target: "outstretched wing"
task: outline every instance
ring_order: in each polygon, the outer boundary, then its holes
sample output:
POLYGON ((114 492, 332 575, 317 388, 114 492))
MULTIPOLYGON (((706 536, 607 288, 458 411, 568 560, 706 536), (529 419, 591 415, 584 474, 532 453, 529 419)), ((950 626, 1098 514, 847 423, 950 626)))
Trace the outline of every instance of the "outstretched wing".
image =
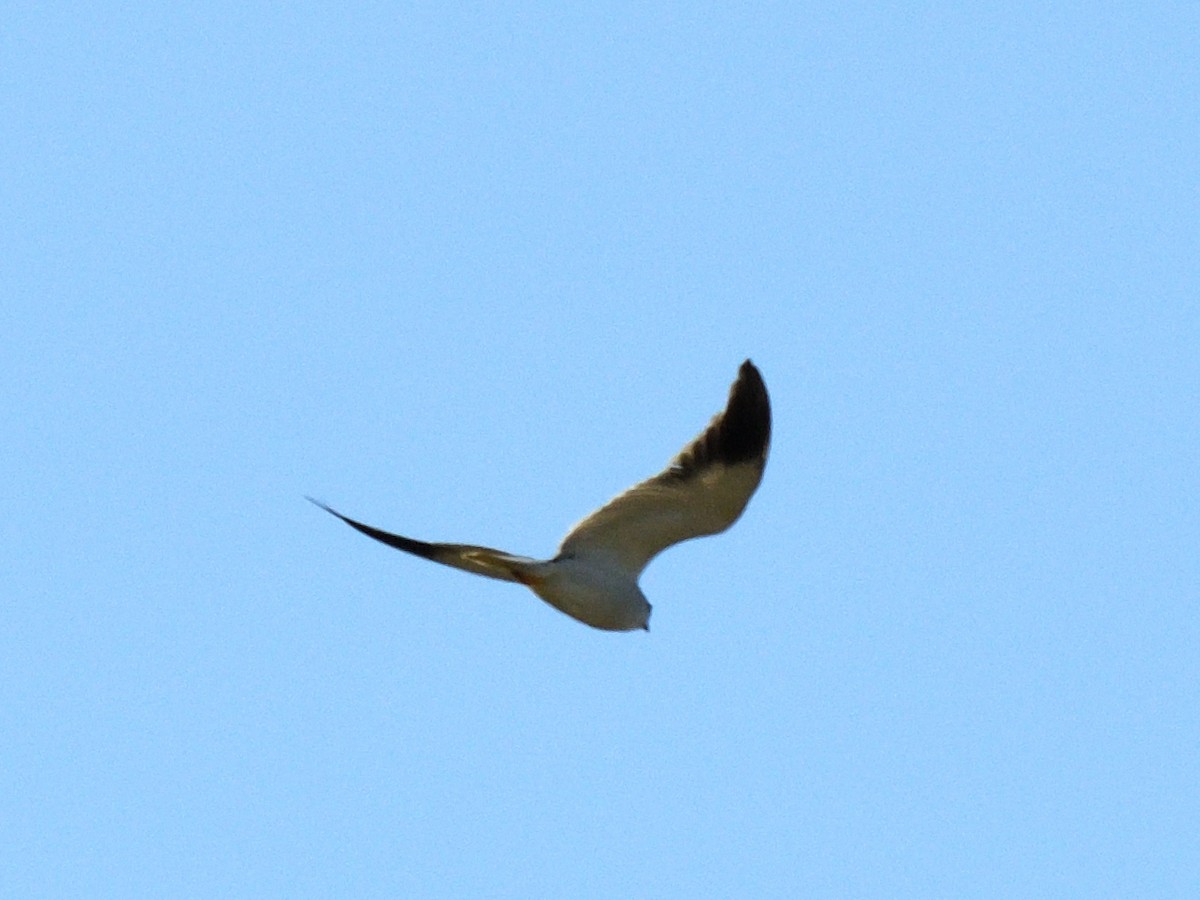
POLYGON ((576 525, 561 542, 559 556, 606 556, 636 575, 662 550, 681 541, 722 532, 738 519, 761 480, 769 449, 771 422, 769 398, 761 374, 749 360, 745 360, 731 389, 726 408, 659 474, 625 491, 576 525))
POLYGON ((360 532, 387 545, 429 560, 487 577, 509 581, 528 583, 525 573, 528 566, 537 562, 529 558, 510 554, 490 548, 468 545, 422 542, 384 531, 349 518, 321 502, 309 497, 310 501, 360 532))

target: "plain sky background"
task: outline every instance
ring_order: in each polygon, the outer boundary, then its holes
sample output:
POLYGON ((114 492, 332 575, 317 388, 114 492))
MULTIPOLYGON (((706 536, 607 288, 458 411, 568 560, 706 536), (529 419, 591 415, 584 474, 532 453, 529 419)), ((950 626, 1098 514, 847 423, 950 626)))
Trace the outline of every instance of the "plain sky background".
POLYGON ((1200 262, 1200 9, 1194 3, 820 4, 155 4, 9 4, 0 31, 0 472, 0 891, 7 897, 665 897, 1196 896, 1200 889, 1200 262), (775 408, 773 451, 760 492, 731 532, 668 551, 642 579, 655 610, 652 633, 602 634, 568 619, 520 588, 431 565, 370 542, 302 500, 310 492, 355 517, 402 533, 548 556, 572 521, 663 464, 718 411, 744 357, 762 367, 775 408))

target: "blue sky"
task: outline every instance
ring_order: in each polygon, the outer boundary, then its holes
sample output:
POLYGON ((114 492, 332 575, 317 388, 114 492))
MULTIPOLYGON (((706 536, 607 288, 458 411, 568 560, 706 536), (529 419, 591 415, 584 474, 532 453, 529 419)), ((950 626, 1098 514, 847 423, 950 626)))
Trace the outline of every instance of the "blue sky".
POLYGON ((1200 885, 1199 553, 1200 223, 1196 65, 1200 17, 1194 4, 649 5, 219 4, 131 4, 19 6, 5 13, 0 93, 3 516, 0 546, 0 886, 7 897, 1192 896, 1200 885), (642 579, 655 610, 652 633, 601 634, 564 617, 523 590, 404 557, 354 533, 302 500, 313 493, 353 516, 402 533, 548 556, 572 521, 660 466, 718 410, 744 357, 761 366, 776 413, 772 453, 762 488, 734 530, 662 555, 642 579))

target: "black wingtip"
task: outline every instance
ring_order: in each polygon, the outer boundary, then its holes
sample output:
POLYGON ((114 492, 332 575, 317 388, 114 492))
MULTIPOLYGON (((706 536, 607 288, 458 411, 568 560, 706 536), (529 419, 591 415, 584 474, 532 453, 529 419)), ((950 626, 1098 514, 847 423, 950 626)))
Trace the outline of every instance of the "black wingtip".
POLYGON ((370 526, 365 526, 345 516, 325 503, 306 494, 304 498, 326 512, 344 522, 361 531, 370 526))
POLYGON ((754 464, 761 471, 765 465, 771 436, 771 413, 768 393, 759 371, 748 358, 740 367, 737 379, 733 382, 725 409, 712 419, 706 429, 673 460, 669 472, 675 478, 686 479, 710 465, 754 464))
POLYGON ((377 528, 347 517, 326 504, 310 496, 304 495, 307 500, 361 533, 388 546, 428 559, 437 560, 437 546, 426 542, 418 541, 377 528))
POLYGON ((304 498, 311 503, 334 516, 341 518, 340 514, 338 513, 325 503, 309 495, 304 495, 304 498))
POLYGON ((761 373, 751 360, 746 359, 739 369, 738 376, 731 388, 726 408, 716 423, 715 455, 724 463, 731 464, 765 459, 771 436, 771 413, 769 397, 761 373))

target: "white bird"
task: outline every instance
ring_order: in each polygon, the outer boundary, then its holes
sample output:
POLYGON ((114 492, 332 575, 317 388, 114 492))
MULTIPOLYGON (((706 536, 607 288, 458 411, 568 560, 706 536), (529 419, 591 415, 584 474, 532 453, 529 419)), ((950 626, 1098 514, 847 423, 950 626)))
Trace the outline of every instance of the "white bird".
POLYGON ((551 560, 537 560, 481 546, 421 542, 354 521, 312 497, 306 498, 353 528, 385 544, 420 557, 491 578, 522 583, 550 605, 587 625, 610 631, 648 630, 651 608, 637 582, 646 565, 663 550, 679 542, 724 531, 739 518, 762 478, 770 442, 771 416, 767 389, 757 368, 746 359, 731 389, 726 407, 661 473, 628 489, 572 527, 551 560))

